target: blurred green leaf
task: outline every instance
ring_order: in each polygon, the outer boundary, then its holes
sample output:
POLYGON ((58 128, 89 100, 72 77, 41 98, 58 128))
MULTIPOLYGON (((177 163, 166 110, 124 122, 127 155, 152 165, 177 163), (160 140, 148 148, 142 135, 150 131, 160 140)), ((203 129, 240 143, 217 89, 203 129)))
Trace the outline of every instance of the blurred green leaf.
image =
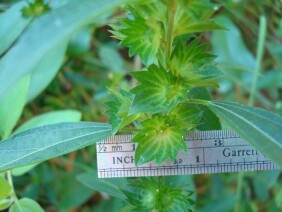
POLYGON ((0 200, 0 210, 3 210, 8 209, 13 202, 14 201, 10 198, 8 199, 4 199, 0 200))
POLYGON ((102 179, 97 177, 97 172, 90 172, 88 173, 84 173, 77 176, 78 181, 88 187, 95 191, 103 192, 107 193, 111 196, 121 199, 125 199, 125 195, 122 193, 120 189, 127 184, 127 180, 124 178, 118 178, 102 179))
POLYGON ((36 200, 40 199, 39 198, 41 188, 39 183, 33 182, 35 183, 32 183, 28 185, 24 188, 24 190, 22 194, 22 196, 36 200))
POLYGON ((219 175, 212 175, 211 178, 211 182, 210 187, 211 195, 210 195, 212 199, 217 199, 225 196, 224 189, 224 183, 221 176, 219 175))
POLYGON ((23 124, 15 130, 14 134, 19 133, 26 130, 36 127, 45 126, 43 125, 53 124, 61 122, 76 122, 80 120, 81 118, 81 112, 74 110, 63 110, 59 111, 55 111, 42 114, 34 117, 28 121, 23 124))
POLYGON ((270 171, 267 171, 259 172, 255 175, 253 183, 256 196, 261 200, 266 201, 269 197, 269 189, 274 186, 278 179, 280 174, 280 170, 274 170, 270 171))
POLYGON ((36 68, 34 68, 31 74, 31 79, 30 86, 28 94, 27 99, 28 102, 35 98, 38 94, 44 90, 56 75, 56 74, 60 67, 63 61, 67 45, 68 39, 67 37, 66 39, 56 46, 56 48, 52 49, 53 50, 47 53, 46 53, 39 63, 38 63, 36 68))
POLYGON ((234 195, 230 196, 226 196, 219 199, 209 201, 209 203, 205 205, 206 206, 198 211, 202 212, 220 212, 231 211, 231 209, 235 206, 236 200, 236 196, 234 195))
POLYGON ((58 211, 70 211, 72 207, 73 208, 77 207, 83 204, 88 200, 94 195, 94 191, 93 190, 77 181, 75 175, 66 174, 66 175, 61 178, 61 180, 65 183, 58 182, 58 181, 54 183, 55 188, 58 199, 57 206, 58 204, 58 211), (63 194, 65 195, 60 195, 63 194))
MULTIPOLYGON (((279 90, 277 89, 282 88, 282 70, 280 69, 273 69, 275 70, 270 70, 264 73, 263 77, 260 78, 258 82, 258 88, 260 89, 264 88, 270 91, 274 90, 272 91, 279 90)), ((274 92, 270 92, 272 93, 274 92)))
POLYGON ((278 191, 278 192, 275 198, 275 202, 278 207, 282 208, 282 189, 281 187, 278 191))
POLYGON ((275 41, 267 43, 268 48, 270 51, 270 52, 276 60, 278 63, 282 64, 282 55, 281 42, 276 42, 275 41))
POLYGON ((118 73, 127 71, 126 70, 124 64, 123 58, 121 56, 115 48, 108 45, 102 45, 99 49, 99 54, 101 61, 109 70, 118 73))
POLYGON ((7 92, 5 94, 0 100, 0 137, 5 138, 7 138, 11 133, 22 113, 22 111, 26 102, 26 98, 30 83, 30 78, 31 77, 27 76, 23 78, 16 84, 16 85, 7 92))
POLYGON ((44 211, 38 203, 31 199, 27 198, 23 198, 19 200, 19 201, 12 205, 10 209, 9 208, 9 212, 40 212, 44 212, 44 211))
POLYGON ((9 139, 5 140, 0 143, 0 172, 8 169, 12 169, 16 167, 27 165, 39 162, 71 152, 95 143, 95 142, 100 141, 111 135, 112 130, 110 125, 101 123, 87 122, 70 123, 66 122, 67 123, 61 123, 44 126, 35 128, 16 134, 9 139), (6 156, 8 153, 9 157, 6 156))
POLYGON ((123 202, 118 198, 112 198, 108 200, 101 201, 91 209, 96 212, 105 212, 109 211, 114 212, 130 212, 130 209, 126 209, 129 207, 124 206, 124 202, 123 202))
POLYGON ((12 188, 11 186, 4 177, 0 176, 0 200, 4 199, 8 197, 12 194, 12 188))
POLYGON ((91 44, 92 36, 92 32, 93 30, 89 27, 85 27, 81 29, 73 34, 71 38, 67 49, 67 53, 72 56, 80 56, 87 53, 89 51, 91 44))
POLYGON ((274 162, 282 168, 282 159, 281 155, 282 149, 282 117, 261 109, 240 104, 236 103, 219 101, 211 101, 209 104, 209 108, 214 112, 233 129, 243 138, 256 148, 256 149, 274 162))
POLYGON ((40 163, 35 163, 33 164, 32 164, 24 166, 19 167, 12 169, 12 175, 15 176, 20 176, 28 172, 33 169, 33 168, 39 164, 40 163))
MULTIPOLYGON (((254 57, 245 44, 240 31, 230 18, 226 16, 220 16, 216 19, 218 23, 223 25, 230 30, 226 31, 213 31, 212 33, 211 42, 213 47, 213 51, 217 56, 216 61, 221 70, 227 75, 236 76, 237 79, 242 81, 247 84, 251 83, 252 79, 252 73, 255 68, 255 64, 256 62, 254 57)), ((225 80, 230 80, 229 78, 225 80)))
POLYGON ((217 21, 229 29, 226 31, 213 31, 212 34, 211 40, 214 52, 218 57, 216 58, 216 62, 222 63, 235 66, 240 66, 248 68, 250 70, 254 70, 255 66, 255 58, 251 53, 246 46, 242 37, 241 33, 234 23, 226 16, 218 16, 217 21))
POLYGON ((23 1, 20 2, 14 5, 8 10, 4 13, 0 14, 0 41, 1 39, 0 46, 0 55, 4 53, 13 43, 24 30, 30 22, 32 18, 30 17, 23 17, 22 14, 22 8, 27 5, 27 2, 23 1))
POLYGON ((69 38, 74 32, 94 19, 122 4, 131 1, 129 0, 102 0, 94 2, 91 0, 84 0, 82 5, 81 1, 75 0, 77 1, 71 1, 58 8, 51 11, 37 18, 29 28, 23 34, 15 46, 9 50, 0 61, 0 100, 2 99, 5 91, 10 89, 16 82, 24 76, 34 72, 38 66, 46 56, 56 49, 60 45, 68 40, 69 38), (17 63, 14 63, 16 59, 17 63))

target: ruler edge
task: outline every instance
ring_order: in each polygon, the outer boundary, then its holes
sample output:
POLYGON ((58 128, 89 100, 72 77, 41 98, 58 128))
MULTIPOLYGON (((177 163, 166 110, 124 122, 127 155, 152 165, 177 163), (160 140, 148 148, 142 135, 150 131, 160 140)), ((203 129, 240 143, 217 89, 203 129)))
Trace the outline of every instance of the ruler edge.
MULTIPOLYGON (((233 130, 210 130, 206 131, 190 131, 186 132, 187 137, 183 139, 186 141, 193 140, 191 141, 198 140, 199 140, 199 136, 197 135, 204 135, 212 132, 212 133, 217 135, 220 134, 225 134, 230 136, 228 137, 220 137, 216 136, 212 137, 205 137, 207 138, 213 139, 220 138, 241 138, 238 133, 233 130)), ((132 134, 121 134, 119 135, 113 135, 107 138, 102 140, 103 141, 96 142, 96 145, 101 144, 108 144, 123 143, 127 143, 131 142, 131 139, 136 135, 132 134), (124 138, 119 140, 127 140, 124 142, 119 142, 114 139, 116 138, 124 138), (125 136, 127 138, 125 139, 124 139, 125 136)), ((203 138, 205 138, 204 137, 200 137, 203 138)), ((132 143, 134 143, 133 141, 132 143)), ((137 143, 136 141, 135 143, 137 143)))

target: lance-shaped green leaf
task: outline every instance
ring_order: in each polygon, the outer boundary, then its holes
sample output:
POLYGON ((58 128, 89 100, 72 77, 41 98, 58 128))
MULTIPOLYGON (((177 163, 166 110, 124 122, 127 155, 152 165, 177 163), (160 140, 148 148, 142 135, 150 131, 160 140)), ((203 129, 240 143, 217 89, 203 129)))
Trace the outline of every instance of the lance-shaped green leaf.
POLYGON ((114 9, 116 7, 132 1, 128 0, 99 0, 95 1, 91 0, 84 0, 82 5, 80 1, 71 1, 41 16, 34 20, 31 26, 25 31, 17 42, 0 60, 0 98, 1 100, 5 91, 11 89, 16 82, 24 76, 34 72, 36 69, 46 57, 50 59, 50 53, 60 45, 66 41, 66 39, 83 26, 93 22, 103 14, 114 9))
POLYGON ((217 101, 211 101, 209 104, 210 109, 214 112, 241 136, 252 145, 260 152, 277 164, 282 168, 282 117, 258 108, 252 107, 247 106, 236 103, 217 101))
POLYGON ((67 123, 61 123, 49 125, 31 129, 17 134, 6 140, 0 143, 0 171, 11 169, 20 166, 22 166, 39 162, 71 152, 95 143, 95 142, 100 141, 111 135, 112 130, 110 125, 101 123, 89 122, 67 123))
POLYGON ((131 109, 129 113, 131 114, 143 112, 151 114, 162 112, 168 112, 178 104, 186 99, 186 95, 189 87, 182 78, 177 77, 173 76, 170 72, 168 72, 161 66, 159 67, 153 64, 148 69, 148 71, 133 72, 132 74, 141 84, 131 90, 135 95, 134 101, 133 101, 131 109))
MULTIPOLYGON (((14 134, 33 128, 57 123, 62 122, 78 122, 81 118, 81 114, 79 111, 71 110, 64 110, 60 111, 55 111, 46 113, 35 117, 26 122, 18 128, 15 130, 14 134)), ((25 174, 37 165, 38 165, 38 163, 34 163, 34 164, 19 167, 12 170, 12 174, 15 176, 19 176, 25 174)))
POLYGON ((162 117, 156 115, 152 118, 142 122, 143 130, 132 139, 133 142, 139 142, 135 154, 135 162, 137 166, 138 166, 153 160, 156 160, 156 164, 159 165, 167 159, 170 158, 172 161, 177 155, 179 150, 187 151, 186 144, 183 139, 185 135, 185 131, 181 129, 179 125, 174 120, 170 120, 168 116, 162 117))

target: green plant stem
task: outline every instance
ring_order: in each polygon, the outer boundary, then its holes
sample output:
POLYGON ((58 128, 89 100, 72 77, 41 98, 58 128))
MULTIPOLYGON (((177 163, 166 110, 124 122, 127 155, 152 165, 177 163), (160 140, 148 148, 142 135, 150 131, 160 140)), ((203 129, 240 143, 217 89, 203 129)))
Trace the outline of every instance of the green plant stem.
MULTIPOLYGON (((257 51, 256 60, 256 64, 254 72, 254 77, 250 95, 249 104, 249 106, 253 106, 257 90, 257 85, 258 77, 260 73, 262 65, 262 59, 264 51, 265 37, 266 39, 267 24, 265 16, 260 16, 259 36, 258 41, 257 51)), ((245 176, 244 172, 240 172, 238 175, 237 180, 237 188, 236 192, 237 202, 235 206, 235 212, 240 212, 240 202, 242 198, 242 192, 244 185, 244 176, 245 176)))
POLYGON ((17 204, 19 200, 18 199, 15 192, 13 183, 12 174, 11 170, 9 171, 7 171, 7 179, 12 189, 12 193, 11 196, 15 203, 17 204))
POLYGON ((244 174, 243 172, 239 172, 237 179, 237 183, 236 196, 236 201, 235 210, 233 211, 237 212, 240 212, 240 201, 241 199, 243 186, 244 174))
POLYGON ((255 96, 257 89, 257 85, 258 77, 260 73, 262 65, 262 60, 264 51, 264 47, 267 29, 267 24, 265 16, 260 16, 260 23, 259 32, 258 45, 257 49, 256 62, 254 74, 253 84, 252 84, 250 96, 249 103, 250 106, 254 105, 255 96))
POLYGON ((140 129, 132 128, 121 128, 123 129, 119 130, 119 132, 123 132, 124 134, 124 132, 129 133, 139 133, 140 131, 140 129))
POLYGON ((165 56, 165 60, 168 68, 168 65, 172 51, 173 41, 174 37, 173 33, 174 29, 174 22, 176 10, 177 5, 175 0, 172 0, 172 1, 168 3, 168 25, 166 35, 166 39, 165 56))
POLYGON ((207 106, 211 103, 209 101, 201 99, 187 99, 189 100, 185 101, 185 103, 192 104, 198 104, 207 106))

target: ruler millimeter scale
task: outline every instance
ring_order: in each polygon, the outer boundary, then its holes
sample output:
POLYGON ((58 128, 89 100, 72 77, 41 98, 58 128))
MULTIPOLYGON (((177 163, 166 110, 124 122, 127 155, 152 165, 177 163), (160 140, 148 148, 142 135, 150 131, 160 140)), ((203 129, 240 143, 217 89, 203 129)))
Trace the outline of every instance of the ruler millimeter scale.
POLYGON ((267 170, 278 169, 278 167, 269 160, 266 157, 245 141, 235 132, 230 130, 220 130, 218 131, 210 131, 188 132, 185 141, 187 145, 188 152, 186 153, 180 151, 176 159, 172 161, 168 160, 158 166, 153 162, 147 163, 137 167, 135 166, 134 157, 135 151, 138 143, 130 142, 134 135, 116 135, 97 143, 98 178, 128 177, 153 176, 183 175, 188 174, 201 174, 214 173, 233 172, 244 171, 267 170))

